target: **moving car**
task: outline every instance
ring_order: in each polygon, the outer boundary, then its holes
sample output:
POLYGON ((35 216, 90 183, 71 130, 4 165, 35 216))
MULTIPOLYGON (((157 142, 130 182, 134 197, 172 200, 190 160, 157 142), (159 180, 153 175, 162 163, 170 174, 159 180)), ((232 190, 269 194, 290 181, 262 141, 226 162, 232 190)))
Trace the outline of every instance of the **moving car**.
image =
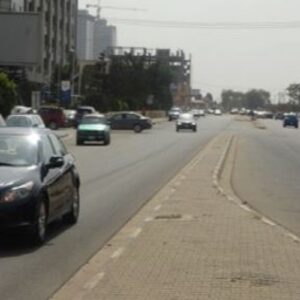
POLYGON ((67 109, 69 110, 64 110, 65 118, 65 120, 66 126, 73 127, 76 125, 75 120, 76 114, 76 110, 71 110, 67 109))
POLYGON ((219 116, 223 115, 222 114, 222 111, 219 109, 215 109, 214 114, 214 115, 219 116))
POLYGON ((83 116, 88 114, 92 114, 96 113, 96 111, 94 107, 90 106, 79 106, 78 108, 77 106, 75 117, 75 126, 78 126, 80 123, 83 116))
POLYGON ((134 130, 134 132, 139 133, 144 130, 147 129, 151 129, 152 127, 152 123, 151 119, 140 114, 133 112, 119 112, 121 113, 116 113, 112 115, 109 119, 111 129, 130 130, 134 130))
POLYGON ((54 130, 65 127, 66 123, 66 120, 64 112, 62 108, 53 106, 44 106, 39 109, 38 114, 40 115, 44 122, 46 126, 53 130, 54 130))
POLYGON ((194 131, 195 133, 197 130, 197 124, 195 119, 193 115, 189 113, 182 113, 184 114, 180 114, 180 115, 176 122, 176 131, 178 132, 182 129, 189 129, 194 131))
POLYGON ((32 115, 22 114, 18 114, 14 115, 9 115, 6 121, 6 125, 9 127, 24 127, 41 128, 45 128, 45 125, 43 121, 39 115, 31 114, 32 115))
POLYGON ((283 122, 283 127, 291 126, 297 128, 298 128, 298 119, 297 115, 291 114, 286 116, 285 115, 283 122))
POLYGON ((90 141, 88 142, 95 141, 103 141, 104 145, 109 145, 110 143, 110 127, 107 120, 104 115, 98 114, 89 114, 91 115, 87 115, 82 118, 80 123, 77 128, 77 132, 76 141, 77 145, 81 145, 85 143, 83 142, 90 141))
POLYGON ((74 162, 74 158, 68 153, 63 143, 59 140, 57 136, 47 129, 13 128, 0 128, 0 176, 1 180, 0 191, 0 231, 4 232, 14 229, 26 229, 30 234, 34 243, 41 243, 45 242, 47 225, 51 222, 63 216, 65 221, 71 224, 75 224, 78 221, 80 200, 79 195, 80 179, 74 162))
POLYGON ((182 111, 179 107, 173 107, 173 109, 172 107, 168 113, 168 120, 170 121, 178 119, 179 115, 183 112, 182 111))

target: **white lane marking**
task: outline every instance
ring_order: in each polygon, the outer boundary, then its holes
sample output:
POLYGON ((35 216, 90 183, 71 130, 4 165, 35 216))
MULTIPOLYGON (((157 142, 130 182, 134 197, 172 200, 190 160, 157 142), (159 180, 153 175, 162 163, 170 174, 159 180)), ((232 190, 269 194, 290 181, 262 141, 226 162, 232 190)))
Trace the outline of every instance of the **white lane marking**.
POLYGON ((161 209, 162 205, 157 205, 154 209, 154 211, 159 211, 161 209))
POLYGON ((137 238, 142 231, 142 228, 138 228, 129 236, 132 238, 137 238))
POLYGON ((146 222, 150 222, 154 220, 153 217, 147 217, 147 219, 146 217, 144 221, 146 222))
POLYGON ((124 251, 124 248, 120 248, 114 252, 111 256, 112 259, 116 259, 120 257, 124 251))
POLYGON ((273 226, 277 225, 276 224, 267 218, 266 217, 262 217, 262 222, 263 222, 268 225, 273 226))
POLYGON ((95 288, 104 277, 105 273, 103 272, 99 272, 101 273, 98 273, 89 281, 84 285, 84 289, 89 290, 91 290, 95 288))

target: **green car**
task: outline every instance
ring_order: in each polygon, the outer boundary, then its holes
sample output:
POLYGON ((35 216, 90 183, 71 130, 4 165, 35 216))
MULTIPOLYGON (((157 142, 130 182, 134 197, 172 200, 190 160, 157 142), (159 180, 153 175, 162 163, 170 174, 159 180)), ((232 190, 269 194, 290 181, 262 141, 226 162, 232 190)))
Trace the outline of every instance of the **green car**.
POLYGON ((91 114, 89 115, 85 115, 78 126, 77 129, 76 141, 77 145, 83 145, 85 141, 86 142, 94 142, 103 141, 104 145, 109 145, 110 143, 110 126, 108 123, 107 119, 103 115, 99 114, 91 114))

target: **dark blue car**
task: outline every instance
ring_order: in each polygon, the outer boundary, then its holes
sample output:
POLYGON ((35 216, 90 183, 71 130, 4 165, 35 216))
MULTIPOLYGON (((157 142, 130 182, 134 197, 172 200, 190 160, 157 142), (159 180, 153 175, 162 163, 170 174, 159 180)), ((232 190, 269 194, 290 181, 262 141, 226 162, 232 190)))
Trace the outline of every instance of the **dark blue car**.
POLYGON ((297 128, 298 128, 298 117, 295 115, 289 115, 285 116, 285 117, 283 121, 283 127, 291 126, 297 128))

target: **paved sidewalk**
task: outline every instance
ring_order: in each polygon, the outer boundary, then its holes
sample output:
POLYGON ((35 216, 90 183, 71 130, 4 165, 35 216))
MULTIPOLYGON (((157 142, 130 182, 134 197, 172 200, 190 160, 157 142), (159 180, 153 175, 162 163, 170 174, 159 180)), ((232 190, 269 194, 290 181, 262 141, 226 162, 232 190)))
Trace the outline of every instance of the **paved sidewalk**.
POLYGON ((228 201, 213 184, 213 175, 230 137, 223 134, 214 140, 185 168, 164 188, 98 253, 68 282, 54 295, 53 300, 80 299, 95 300, 204 300, 208 299, 219 300, 239 300, 243 299, 268 300, 300 299, 300 244, 295 242, 279 228, 265 224, 252 214, 242 209, 235 203, 228 201))

